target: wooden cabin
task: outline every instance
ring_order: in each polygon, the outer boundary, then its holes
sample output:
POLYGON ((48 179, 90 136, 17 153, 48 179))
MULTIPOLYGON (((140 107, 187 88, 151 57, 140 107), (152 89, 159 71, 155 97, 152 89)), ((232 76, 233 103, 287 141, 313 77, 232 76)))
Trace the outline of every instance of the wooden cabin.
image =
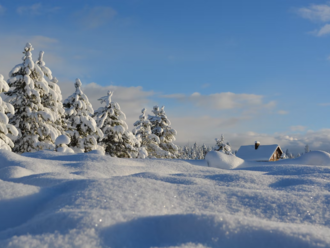
POLYGON ((271 161, 275 161, 279 160, 283 152, 279 145, 275 144, 271 145, 260 145, 260 142, 256 141, 254 145, 241 146, 236 154, 236 156, 245 160, 250 161, 256 161, 260 162, 271 161))

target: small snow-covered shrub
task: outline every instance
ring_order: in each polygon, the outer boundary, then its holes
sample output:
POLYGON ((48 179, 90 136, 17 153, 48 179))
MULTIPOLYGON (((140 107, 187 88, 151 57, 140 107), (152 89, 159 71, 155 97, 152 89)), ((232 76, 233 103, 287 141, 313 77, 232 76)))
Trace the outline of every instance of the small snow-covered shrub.
POLYGON ((56 151, 58 152, 69 153, 74 153, 74 151, 70 148, 67 146, 70 142, 70 138, 68 136, 64 135, 59 135, 61 136, 58 136, 55 142, 56 147, 56 151))

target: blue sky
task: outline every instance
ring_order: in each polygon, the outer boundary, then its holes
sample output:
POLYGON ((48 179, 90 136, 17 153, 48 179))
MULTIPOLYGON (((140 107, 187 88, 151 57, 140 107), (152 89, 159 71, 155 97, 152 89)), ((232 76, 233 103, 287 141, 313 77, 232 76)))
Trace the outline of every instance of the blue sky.
POLYGON ((45 60, 65 89, 64 94, 70 93, 72 83, 76 77, 80 77, 87 90, 91 90, 91 83, 95 83, 93 99, 98 97, 96 87, 101 95, 107 87, 117 87, 118 93, 117 99, 131 123, 138 117, 139 107, 151 108, 153 104, 165 105, 173 127, 178 130, 178 143, 195 142, 213 144, 213 140, 223 132, 236 149, 240 145, 252 143, 257 139, 264 143, 278 143, 285 147, 298 150, 308 143, 312 148, 330 150, 330 96, 329 92, 330 66, 330 24, 330 3, 325 1, 282 0, 274 1, 234 1, 171 0, 163 1, 150 0, 64 1, 0 1, 0 73, 7 75, 9 70, 20 61, 21 51, 28 40, 35 48, 34 58, 37 59, 38 50, 45 50, 45 60), (131 94, 136 95, 128 99, 131 94))

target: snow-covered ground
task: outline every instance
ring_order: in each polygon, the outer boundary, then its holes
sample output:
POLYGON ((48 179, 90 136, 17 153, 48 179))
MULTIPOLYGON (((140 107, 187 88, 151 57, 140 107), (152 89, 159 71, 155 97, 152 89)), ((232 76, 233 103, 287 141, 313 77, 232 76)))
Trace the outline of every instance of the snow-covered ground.
POLYGON ((205 161, 119 159, 97 154, 64 154, 52 152, 41 152, 26 154, 22 156, 8 151, 0 150, 0 247, 130 247, 134 248, 161 247, 330 247, 330 164, 316 165, 305 165, 306 161, 323 163, 328 155, 319 160, 320 156, 314 153, 314 159, 301 159, 271 163, 244 163, 232 170, 207 167, 205 161))

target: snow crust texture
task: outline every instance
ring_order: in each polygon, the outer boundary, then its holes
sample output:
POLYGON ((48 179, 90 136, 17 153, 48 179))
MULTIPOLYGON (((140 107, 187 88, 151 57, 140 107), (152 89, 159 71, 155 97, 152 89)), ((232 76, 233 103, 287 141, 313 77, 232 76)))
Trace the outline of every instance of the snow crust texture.
POLYGON ((45 151, 20 155, 4 150, 0 150, 0 247, 132 247, 136 248, 157 247, 264 247, 330 247, 330 167, 326 166, 293 164, 269 163, 261 165, 261 163, 250 163, 248 167, 238 167, 232 170, 207 167, 206 161, 182 160, 134 159, 121 159, 94 153, 73 154, 45 151))

